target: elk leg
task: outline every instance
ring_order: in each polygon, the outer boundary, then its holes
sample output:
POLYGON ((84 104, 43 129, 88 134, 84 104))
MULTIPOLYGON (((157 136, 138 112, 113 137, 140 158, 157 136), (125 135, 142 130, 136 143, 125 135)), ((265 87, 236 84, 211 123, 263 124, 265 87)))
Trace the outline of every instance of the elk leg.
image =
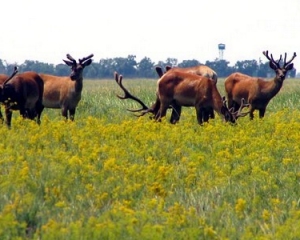
POLYGON ((265 110, 266 110, 264 107, 263 109, 259 109, 259 117, 262 118, 263 118, 265 114, 265 110))
POLYGON ((4 119, 0 108, 0 122, 3 123, 4 121, 4 119))
POLYGON ((196 112, 198 124, 202 125, 203 124, 203 120, 204 116, 203 108, 199 107, 197 107, 196 110, 196 112))
POLYGON ((29 114, 27 110, 24 108, 26 107, 20 106, 20 111, 19 109, 20 115, 24 118, 29 118, 29 114))
POLYGON ((7 107, 5 108, 6 122, 6 123, 8 127, 11 127, 12 111, 7 107))
POLYGON ((156 117, 156 121, 161 121, 162 118, 166 116, 167 110, 170 104, 169 103, 165 104, 166 103, 162 103, 160 104, 160 108, 159 112, 156 117))
POLYGON ((38 120, 36 120, 39 125, 40 125, 41 121, 40 118, 41 120, 41 115, 44 108, 44 105, 40 102, 39 101, 36 105, 37 119, 38 120))
POLYGON ((75 109, 69 109, 70 120, 73 121, 74 121, 75 113, 75 109))
POLYGON ((62 116, 65 117, 66 121, 68 118, 68 112, 67 108, 63 107, 61 111, 62 111, 62 116))
POLYGON ((208 122, 210 116, 211 110, 212 109, 203 109, 202 112, 202 118, 204 122, 208 122))
POLYGON ((216 118, 215 117, 214 109, 212 108, 210 108, 209 111, 209 117, 212 119, 216 118))
POLYGON ((170 123, 174 124, 179 121, 181 113, 182 107, 179 105, 175 103, 173 103, 172 106, 173 107, 171 116, 170 121, 170 123))
POLYGON ((254 116, 254 110, 255 110, 252 106, 251 104, 249 114, 250 120, 253 120, 254 116))
POLYGON ((27 118, 31 120, 34 118, 34 112, 30 109, 25 109, 25 117, 23 118, 27 118))

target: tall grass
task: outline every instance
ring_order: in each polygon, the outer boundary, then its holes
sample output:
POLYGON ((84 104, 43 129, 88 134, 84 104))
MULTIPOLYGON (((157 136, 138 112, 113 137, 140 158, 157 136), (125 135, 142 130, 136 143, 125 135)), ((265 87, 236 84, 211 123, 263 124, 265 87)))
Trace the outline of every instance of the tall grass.
MULTIPOLYGON (((183 108, 182 117, 177 125, 171 125, 168 121, 169 115, 159 124, 145 116, 138 119, 125 108, 139 108, 138 104, 130 100, 120 100, 114 95, 123 93, 113 79, 97 81, 88 80, 84 82, 83 95, 75 116, 75 122, 64 121, 60 115, 60 110, 45 109, 40 126, 31 121, 22 119, 15 112, 11 130, 3 125, 0 129, 1 138, 0 145, 0 239, 220 239, 300 239, 300 149, 299 145, 300 139, 299 80, 287 79, 282 90, 269 104, 264 119, 258 119, 257 114, 252 122, 248 117, 239 119, 236 125, 222 122, 219 117, 202 126, 197 124, 194 108, 183 108)), ((156 80, 123 79, 124 85, 134 94, 150 105, 155 99, 156 80)), ((217 84, 220 91, 224 95, 223 79, 217 84)))

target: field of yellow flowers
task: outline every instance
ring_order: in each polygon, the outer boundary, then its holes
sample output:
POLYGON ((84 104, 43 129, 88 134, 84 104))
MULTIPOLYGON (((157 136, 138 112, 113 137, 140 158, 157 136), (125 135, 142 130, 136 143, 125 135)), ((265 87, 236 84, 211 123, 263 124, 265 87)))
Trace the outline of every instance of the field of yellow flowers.
MULTIPOLYGON (((114 95, 122 93, 113 80, 85 81, 83 96, 76 113, 74 122, 64 121, 60 115, 60 110, 45 109, 40 126, 32 121, 20 119, 18 112, 13 113, 12 129, 8 129, 5 125, 0 126, 0 239, 177 239, 300 239, 300 80, 286 79, 282 90, 269 104, 264 119, 258 119, 257 113, 253 121, 246 117, 239 119, 236 125, 222 122, 218 116, 202 126, 197 125, 194 108, 183 108, 182 117, 177 125, 170 125, 168 117, 158 124, 146 116, 137 118, 125 109, 139 107, 131 100, 120 100, 114 95)), ((123 80, 130 91, 149 104, 155 100, 155 80, 123 80)), ((218 84, 219 91, 223 94, 223 83, 221 79, 218 84)))

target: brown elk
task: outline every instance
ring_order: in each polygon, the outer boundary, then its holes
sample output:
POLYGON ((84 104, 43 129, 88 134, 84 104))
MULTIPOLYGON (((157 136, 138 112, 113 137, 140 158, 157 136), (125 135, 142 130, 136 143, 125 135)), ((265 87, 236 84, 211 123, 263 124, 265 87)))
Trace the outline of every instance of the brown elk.
MULTIPOLYGON (((217 83, 217 78, 218 78, 217 74, 214 70, 209 67, 205 65, 197 65, 197 66, 181 68, 177 67, 166 66, 165 68, 166 72, 169 71, 179 71, 194 74, 201 76, 205 76, 212 79, 215 83, 216 85, 217 83)), ((161 67, 157 66, 155 69, 159 77, 163 77, 162 76, 164 73, 161 67)), ((213 109, 207 113, 208 115, 208 117, 213 119, 215 118, 214 111, 213 109)), ((177 117, 179 121, 180 115, 177 116, 177 117)))
POLYGON ((40 75, 44 82, 44 88, 43 103, 44 107, 48 108, 61 109, 62 116, 67 119, 70 118, 73 122, 75 115, 76 107, 81 99, 81 95, 83 87, 83 72, 84 68, 92 63, 93 54, 90 55, 81 59, 77 62, 70 54, 66 54, 68 60, 63 60, 67 65, 71 67, 72 72, 71 72, 70 76, 57 76, 45 74, 40 74, 40 75))
POLYGON ((257 77, 253 77, 237 72, 230 75, 226 78, 224 83, 227 96, 228 100, 228 107, 236 110, 240 107, 239 103, 243 97, 250 107, 249 112, 250 119, 254 119, 254 111, 257 110, 259 111, 259 117, 263 118, 265 114, 266 108, 269 102, 280 90, 283 84, 285 78, 288 71, 293 69, 293 63, 291 63, 296 56, 295 52, 293 56, 289 61, 286 61, 287 54, 285 53, 284 61, 282 68, 280 65, 282 55, 280 55, 280 59, 277 61, 274 60, 272 54, 269 56, 267 51, 262 52, 270 62, 269 63, 270 68, 274 70, 276 75, 273 80, 266 80, 257 77))
POLYGON ((43 108, 42 104, 43 88, 44 84, 40 76, 36 72, 30 71, 21 73, 17 75, 17 69, 16 66, 12 75, 4 81, 0 88, 0 94, 1 98, 0 100, 5 106, 6 123, 10 128, 11 124, 12 112, 14 110, 19 110, 21 115, 25 118, 33 119, 37 118, 37 121, 40 125, 40 119, 43 108))
POLYGON ((125 93, 124 97, 117 95, 119 98, 124 99, 130 98, 140 103, 142 108, 138 110, 129 110, 135 112, 139 111, 142 113, 138 116, 141 116, 147 113, 152 113, 157 121, 159 121, 166 116, 167 110, 171 105, 173 109, 171 115, 170 122, 174 124, 179 120, 178 116, 180 116, 182 106, 188 107, 193 106, 195 107, 197 116, 198 123, 208 122, 208 112, 213 109, 222 116, 225 121, 229 121, 235 124, 237 117, 244 116, 248 113, 242 113, 240 110, 244 107, 243 102, 239 111, 232 112, 228 110, 225 99, 221 97, 215 83, 212 79, 206 77, 180 71, 168 71, 158 80, 157 84, 156 101, 151 108, 147 107, 141 100, 129 93, 129 91, 122 85, 122 75, 120 76, 115 71, 115 79, 117 83, 125 93))

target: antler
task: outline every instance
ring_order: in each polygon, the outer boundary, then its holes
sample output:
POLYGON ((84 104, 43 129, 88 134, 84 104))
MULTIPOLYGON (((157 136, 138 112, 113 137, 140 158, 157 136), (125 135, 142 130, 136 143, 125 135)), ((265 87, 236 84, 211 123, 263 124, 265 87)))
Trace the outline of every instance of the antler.
POLYGON ((3 86, 10 80, 18 73, 17 67, 15 65, 14 70, 10 77, 7 78, 3 84, 3 86))
POLYGON ((250 104, 246 103, 248 104, 245 104, 245 99, 243 98, 242 97, 241 102, 239 109, 237 111, 233 112, 234 108, 232 108, 229 110, 235 118, 236 120, 239 117, 243 117, 247 115, 249 112, 250 114, 250 111, 246 112, 243 113, 242 110, 244 107, 249 107, 250 104))
POLYGON ((283 68, 284 66, 284 68, 292 62, 297 55, 296 56, 296 52, 295 51, 291 59, 287 62, 286 61, 287 53, 285 53, 284 64, 283 68))
POLYGON ((134 96, 123 86, 122 82, 123 76, 121 75, 119 76, 117 72, 114 73, 115 79, 117 83, 124 92, 124 96, 116 95, 118 98, 123 99, 132 99, 138 102, 142 107, 141 109, 133 110, 127 109, 128 111, 135 112, 143 112, 137 116, 142 116, 149 112, 153 112, 153 110, 146 106, 141 100, 134 96))
POLYGON ((95 54, 90 54, 90 55, 81 59, 79 59, 79 62, 82 63, 87 60, 93 57, 94 55, 95 54))
POLYGON ((76 61, 70 54, 66 54, 66 57, 71 61, 74 63, 76 63, 76 61))
POLYGON ((278 61, 276 61, 273 59, 273 55, 271 53, 271 58, 268 54, 268 49, 267 51, 263 51, 263 53, 269 61, 270 61, 275 64, 277 68, 280 68, 280 64, 279 64, 282 58, 282 55, 280 55, 280 57, 278 61))

